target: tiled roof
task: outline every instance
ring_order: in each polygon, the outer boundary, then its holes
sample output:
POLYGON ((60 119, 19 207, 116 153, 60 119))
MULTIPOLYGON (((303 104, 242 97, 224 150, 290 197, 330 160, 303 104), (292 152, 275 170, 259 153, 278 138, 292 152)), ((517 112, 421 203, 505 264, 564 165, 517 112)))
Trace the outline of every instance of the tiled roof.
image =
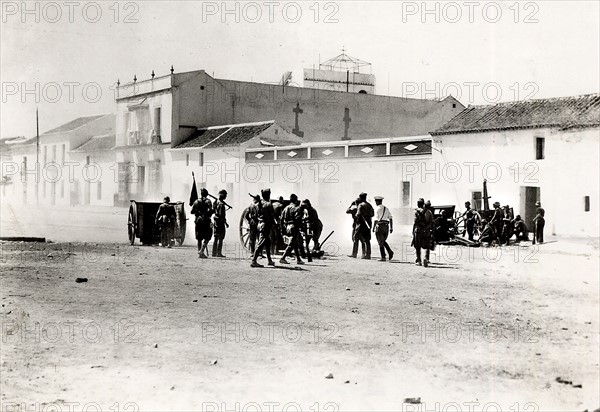
POLYGON ((47 134, 60 133, 69 132, 74 130, 85 125, 86 124, 96 120, 106 115, 98 115, 94 116, 81 117, 73 120, 56 128, 42 134, 47 134))
POLYGON ((600 94, 589 94, 578 96, 503 103, 487 106, 470 106, 456 116, 443 126, 430 134, 437 135, 491 131, 496 130, 521 129, 547 127, 557 127, 562 129, 582 127, 600 126, 600 94))
POLYGON ((115 146, 116 142, 116 136, 114 135, 95 136, 72 151, 79 152, 89 152, 106 150, 110 150, 115 146))
POLYGON ((184 142, 175 148, 213 148, 229 146, 235 146, 246 142, 262 133, 275 123, 271 121, 257 124, 246 124, 221 126, 199 129, 184 142))

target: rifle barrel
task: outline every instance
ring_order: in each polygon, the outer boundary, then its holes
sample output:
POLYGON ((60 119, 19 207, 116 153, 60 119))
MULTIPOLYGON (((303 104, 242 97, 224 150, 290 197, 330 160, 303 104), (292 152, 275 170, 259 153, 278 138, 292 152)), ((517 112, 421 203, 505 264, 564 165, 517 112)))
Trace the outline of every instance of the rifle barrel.
MULTIPOLYGON (((222 201, 225 206, 226 206, 230 209, 234 209, 229 204, 224 201, 222 201)), ((208 196, 216 200, 217 200, 219 199, 209 193, 208 196)))

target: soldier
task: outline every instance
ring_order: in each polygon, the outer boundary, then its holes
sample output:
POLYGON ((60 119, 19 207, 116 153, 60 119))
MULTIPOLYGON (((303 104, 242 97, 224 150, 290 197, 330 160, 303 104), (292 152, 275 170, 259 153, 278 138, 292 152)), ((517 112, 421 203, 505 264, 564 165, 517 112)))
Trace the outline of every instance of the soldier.
POLYGON ((535 240, 539 243, 544 243, 544 238, 543 234, 545 223, 545 210, 541 207, 541 203, 542 202, 538 201, 534 204, 537 208, 535 217, 533 220, 534 224, 535 236, 535 240))
POLYGON ((510 243, 510 239, 513 234, 513 216, 509 205, 505 205, 503 209, 503 218, 502 239, 508 247, 510 243))
POLYGON ((249 237, 248 242, 251 253, 253 255, 255 251, 257 236, 258 238, 258 231, 257 227, 258 223, 257 209, 260 202, 261 201, 260 196, 256 195, 257 196, 253 196, 253 202, 246 210, 244 214, 244 218, 248 224, 249 228, 249 237))
POLYGON ((301 203, 304 209, 303 226, 303 230, 305 234, 305 243, 308 262, 312 262, 312 253, 309 246, 310 241, 313 240, 313 252, 320 249, 319 239, 322 233, 323 225, 320 219, 319 219, 317 210, 311 206, 310 199, 306 199, 301 203))
POLYGON ((271 192, 270 189, 264 189, 260 191, 264 199, 257 204, 257 219, 258 223, 257 228, 259 236, 259 240, 253 256, 251 267, 264 267, 256 261, 264 249, 267 256, 269 266, 276 266, 271 257, 270 239, 272 228, 275 222, 273 208, 270 199, 271 192))
POLYGON ((379 245, 381 257, 380 261, 386 261, 385 251, 387 250, 390 262, 392 259, 394 254, 387 242, 388 235, 393 233, 393 219, 390 210, 382 204, 384 198, 381 196, 375 196, 374 198, 377 207, 374 224, 373 231, 376 235, 376 239, 379 245))
POLYGON ((226 217, 226 206, 224 202, 227 197, 227 191, 223 189, 218 192, 219 198, 213 202, 214 217, 213 215, 214 225, 214 238, 212 254, 213 257, 220 257, 222 258, 227 257, 222 254, 223 241, 226 233, 226 230, 229 226, 226 217))
POLYGON ((176 214, 174 206, 170 204, 170 200, 169 196, 165 196, 163 203, 159 207, 155 220, 155 224, 156 224, 160 227, 161 239, 161 246, 170 248, 172 247, 173 231, 173 226, 175 222, 176 218, 176 214))
POLYGON ((354 201, 353 201, 346 211, 346 213, 351 215, 353 220, 352 229, 352 237, 353 245, 352 254, 347 256, 354 258, 357 258, 358 251, 359 241, 357 234, 356 211, 357 213, 358 204, 360 203, 360 199, 358 198, 354 201))
POLYGON ((301 259, 301 230, 304 213, 304 209, 298 199, 297 195, 293 194, 290 197, 290 204, 284 208, 281 218, 282 231, 289 240, 288 245, 279 263, 288 264, 285 258, 291 255, 292 251, 294 252, 296 256, 297 264, 305 264, 301 259))
POLYGON ((494 213, 489 223, 492 233, 492 238, 496 240, 499 243, 501 243, 501 239, 502 231, 504 223, 503 221, 504 217, 504 214, 500 206, 500 202, 494 202, 493 207, 494 205, 494 213))
POLYGON ((374 210, 371 204, 367 202, 367 194, 363 192, 359 196, 360 203, 358 205, 356 215, 357 235, 362 247, 362 259, 371 259, 371 246, 370 242, 371 238, 372 220, 374 214, 374 210))
POLYGON ((200 192, 201 196, 200 198, 196 200, 192 206, 191 213, 195 215, 195 233, 198 244, 198 257, 203 259, 208 258, 208 243, 212 236, 211 217, 213 213, 212 205, 208 198, 208 191, 203 187, 200 192))
POLYGON ((284 208, 284 200, 282 196, 272 202, 275 220, 271 233, 271 254, 274 255, 276 251, 278 244, 282 244, 283 242, 281 231, 280 229, 281 225, 281 215, 284 208))
POLYGON ((522 219, 520 215, 517 215, 513 222, 513 233, 515 234, 517 243, 518 242, 523 241, 529 241, 528 234, 528 229, 525 223, 522 219))
POLYGON ((433 216, 431 211, 425 207, 425 202, 421 197, 417 203, 417 208, 415 211, 415 215, 413 229, 413 243, 416 253, 416 259, 415 264, 419 266, 424 265, 422 266, 428 267, 430 255, 430 250, 433 250, 434 246, 432 231, 433 233, 433 216), (421 249, 425 249, 425 257, 422 263, 421 261, 421 249))
POLYGON ((474 229, 476 221, 476 216, 475 211, 471 209, 471 204, 469 201, 465 201, 465 207, 466 209, 462 216, 465 220, 466 228, 466 233, 469 241, 474 241, 474 229))

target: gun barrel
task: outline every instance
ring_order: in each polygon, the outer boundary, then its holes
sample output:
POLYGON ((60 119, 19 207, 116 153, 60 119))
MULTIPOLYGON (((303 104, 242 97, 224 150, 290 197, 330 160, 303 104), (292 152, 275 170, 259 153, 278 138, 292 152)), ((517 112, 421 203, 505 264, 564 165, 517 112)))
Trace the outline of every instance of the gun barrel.
MULTIPOLYGON (((224 201, 222 201, 225 206, 226 206, 230 209, 234 209, 229 204, 224 201)), ((218 200, 217 198, 209 193, 209 194, 207 195, 213 199, 218 200)))

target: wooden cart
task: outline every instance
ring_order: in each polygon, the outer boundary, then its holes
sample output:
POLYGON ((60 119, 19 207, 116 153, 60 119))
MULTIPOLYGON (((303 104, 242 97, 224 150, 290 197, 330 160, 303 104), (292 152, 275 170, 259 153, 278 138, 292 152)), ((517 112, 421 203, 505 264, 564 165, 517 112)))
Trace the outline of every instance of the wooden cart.
MULTIPOLYGON (((155 223, 156 215, 162 202, 138 202, 131 199, 128 215, 128 237, 131 245, 135 244, 136 236, 143 245, 151 245, 160 243, 160 227, 155 223)), ((187 220, 184 206, 184 202, 173 202, 169 204, 174 206, 176 214, 176 219, 173 229, 173 239, 178 245, 182 245, 185 239, 186 229, 186 222, 187 220)))

